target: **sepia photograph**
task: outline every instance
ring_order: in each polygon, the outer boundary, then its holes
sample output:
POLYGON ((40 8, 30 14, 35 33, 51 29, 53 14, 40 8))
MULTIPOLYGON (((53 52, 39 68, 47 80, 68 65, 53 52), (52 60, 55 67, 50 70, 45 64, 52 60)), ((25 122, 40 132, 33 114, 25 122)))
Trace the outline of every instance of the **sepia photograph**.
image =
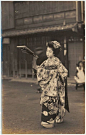
POLYGON ((1 1, 1 32, 2 39, 1 48, 1 67, 2 71, 1 78, 2 87, 1 89, 2 107, 1 105, 2 113, 2 134, 85 134, 85 1, 1 1))

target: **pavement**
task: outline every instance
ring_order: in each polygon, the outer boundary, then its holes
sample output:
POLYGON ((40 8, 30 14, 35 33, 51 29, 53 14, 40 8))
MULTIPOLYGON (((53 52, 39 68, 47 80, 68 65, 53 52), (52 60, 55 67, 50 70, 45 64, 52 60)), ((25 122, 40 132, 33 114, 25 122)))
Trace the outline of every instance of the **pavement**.
POLYGON ((75 83, 73 78, 69 78, 67 79, 68 85, 68 95, 70 112, 69 114, 66 110, 66 114, 64 118, 64 123, 59 124, 55 124, 55 127, 51 129, 48 129, 44 128, 40 125, 41 119, 41 107, 39 103, 40 101, 40 93, 37 93, 37 81, 35 77, 33 81, 32 78, 25 79, 23 78, 19 79, 19 78, 12 79, 14 78, 3 78, 2 81, 2 134, 84 134, 85 132, 85 92, 83 88, 83 87, 78 88, 78 90, 75 89, 75 83))

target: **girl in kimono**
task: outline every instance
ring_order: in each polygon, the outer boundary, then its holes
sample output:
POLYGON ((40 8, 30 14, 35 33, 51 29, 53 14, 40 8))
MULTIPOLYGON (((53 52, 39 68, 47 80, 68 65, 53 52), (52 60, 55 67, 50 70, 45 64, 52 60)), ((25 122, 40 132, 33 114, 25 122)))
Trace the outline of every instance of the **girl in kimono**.
POLYGON ((66 68, 65 68, 61 62, 56 56, 56 55, 59 49, 60 51, 61 46, 59 42, 55 41, 51 41, 47 43, 47 51, 46 49, 47 60, 44 61, 41 65, 37 67, 37 76, 38 82, 42 90, 41 98, 40 99, 40 103, 42 107, 41 118, 41 125, 46 128, 50 128, 54 127, 54 122, 59 123, 63 122, 63 118, 65 114, 65 82, 64 84, 65 79, 67 76, 68 72, 66 68))

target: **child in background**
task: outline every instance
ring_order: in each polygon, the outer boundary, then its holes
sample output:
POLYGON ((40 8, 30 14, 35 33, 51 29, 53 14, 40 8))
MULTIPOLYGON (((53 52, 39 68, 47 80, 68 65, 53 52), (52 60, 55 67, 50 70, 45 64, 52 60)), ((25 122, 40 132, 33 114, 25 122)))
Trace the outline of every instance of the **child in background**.
POLYGON ((85 86, 85 71, 83 66, 83 62, 81 61, 80 60, 76 68, 76 76, 74 76, 74 78, 76 82, 76 90, 78 85, 79 84, 83 84, 84 88, 85 86))

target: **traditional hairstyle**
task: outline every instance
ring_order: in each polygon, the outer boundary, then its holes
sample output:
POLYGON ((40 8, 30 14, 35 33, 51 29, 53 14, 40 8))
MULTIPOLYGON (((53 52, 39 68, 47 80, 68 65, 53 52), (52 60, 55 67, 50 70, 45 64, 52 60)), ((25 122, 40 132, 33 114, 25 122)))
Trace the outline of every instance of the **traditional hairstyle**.
POLYGON ((61 49, 61 46, 59 42, 55 41, 50 41, 46 43, 46 46, 51 48, 53 51, 53 53, 56 57, 58 55, 61 49))

